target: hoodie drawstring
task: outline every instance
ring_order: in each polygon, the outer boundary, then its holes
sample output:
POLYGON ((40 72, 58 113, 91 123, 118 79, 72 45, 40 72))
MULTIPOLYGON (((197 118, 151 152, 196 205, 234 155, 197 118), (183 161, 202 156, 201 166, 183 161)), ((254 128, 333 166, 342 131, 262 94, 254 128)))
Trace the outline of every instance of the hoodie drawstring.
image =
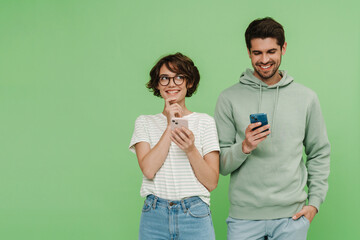
POLYGON ((275 129, 275 123, 276 117, 275 117, 277 109, 279 96, 279 86, 277 86, 276 91, 275 100, 273 113, 272 120, 272 135, 274 135, 275 129))
POLYGON ((260 82, 259 86, 260 90, 259 97, 258 109, 258 113, 260 113, 261 109, 262 95, 262 85, 260 82))
MULTIPOLYGON (((277 86, 276 89, 276 91, 274 103, 274 108, 272 116, 271 127, 271 132, 272 132, 271 136, 273 136, 275 131, 275 124, 277 108, 279 97, 279 86, 277 86)), ((262 112, 261 111, 262 95, 262 85, 260 82, 259 87, 259 98, 258 109, 258 113, 262 112)))

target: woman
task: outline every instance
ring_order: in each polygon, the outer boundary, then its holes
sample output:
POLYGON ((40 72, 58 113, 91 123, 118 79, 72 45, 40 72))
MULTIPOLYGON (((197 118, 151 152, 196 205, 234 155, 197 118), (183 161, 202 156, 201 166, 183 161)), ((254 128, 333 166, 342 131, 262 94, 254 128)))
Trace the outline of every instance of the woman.
POLYGON ((216 127, 213 118, 206 114, 192 112, 185 106, 185 97, 189 97, 196 91, 200 78, 198 70, 191 59, 179 53, 161 58, 150 72, 150 80, 146 85, 155 95, 164 98, 164 107, 163 112, 155 115, 142 115, 137 118, 129 149, 136 153, 139 165, 143 175, 143 180, 141 188, 141 196, 146 198, 143 208, 140 223, 139 239, 186 239, 209 240, 215 238, 209 207, 210 197, 210 192, 216 188, 219 175, 219 148, 216 127), (184 127, 171 130, 171 121, 175 116, 188 120, 188 129, 184 127))

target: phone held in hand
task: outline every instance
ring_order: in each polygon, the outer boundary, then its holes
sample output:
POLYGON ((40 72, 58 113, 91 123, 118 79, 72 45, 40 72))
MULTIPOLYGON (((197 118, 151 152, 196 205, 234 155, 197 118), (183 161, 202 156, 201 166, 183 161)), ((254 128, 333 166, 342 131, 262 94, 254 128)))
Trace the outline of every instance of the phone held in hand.
POLYGON ((174 130, 177 128, 179 128, 183 127, 188 128, 188 120, 184 118, 177 118, 175 117, 171 119, 171 129, 174 130))
MULTIPOLYGON (((253 131, 260 127, 268 124, 267 114, 265 113, 257 113, 255 114, 251 114, 250 117, 250 122, 252 123, 261 122, 261 126, 257 127, 256 127, 251 131, 253 131)), ((270 130, 268 129, 267 129, 262 132, 264 132, 270 130)))

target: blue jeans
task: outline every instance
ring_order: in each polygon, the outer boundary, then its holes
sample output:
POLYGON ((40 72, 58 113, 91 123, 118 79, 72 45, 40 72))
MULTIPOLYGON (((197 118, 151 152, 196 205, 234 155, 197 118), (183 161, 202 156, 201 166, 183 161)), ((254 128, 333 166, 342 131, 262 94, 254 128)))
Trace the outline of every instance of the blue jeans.
POLYGON ((228 217, 227 221, 228 227, 228 240, 262 240, 266 239, 271 240, 306 240, 307 232, 310 225, 309 221, 303 216, 297 220, 293 220, 292 218, 285 218, 269 220, 246 220, 236 219, 228 217))
POLYGON ((198 197, 192 197, 179 201, 171 201, 157 197, 153 195, 148 195, 144 203, 140 223, 139 240, 190 240, 194 239, 199 240, 211 240, 215 239, 215 235, 210 212, 209 206, 198 197))

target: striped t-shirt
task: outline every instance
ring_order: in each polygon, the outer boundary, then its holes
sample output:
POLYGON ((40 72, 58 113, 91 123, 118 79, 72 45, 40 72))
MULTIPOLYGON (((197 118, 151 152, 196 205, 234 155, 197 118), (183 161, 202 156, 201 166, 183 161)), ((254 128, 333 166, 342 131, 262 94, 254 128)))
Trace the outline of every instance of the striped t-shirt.
MULTIPOLYGON (((166 160, 152 180, 148 179, 144 176, 140 192, 142 197, 152 194, 164 199, 173 200, 180 200, 188 197, 199 196, 205 203, 210 204, 210 192, 200 183, 196 177, 185 152, 178 147, 173 141, 171 143, 166 160)), ((195 139, 195 145, 202 157, 213 151, 220 151, 216 127, 214 119, 210 116, 206 114, 195 112, 183 117, 188 120, 188 127, 193 132, 195 139)), ((167 117, 161 113, 154 115, 142 115, 137 118, 134 131, 129 148, 135 154, 135 144, 139 142, 148 142, 151 149, 158 143, 167 126, 167 117)))

